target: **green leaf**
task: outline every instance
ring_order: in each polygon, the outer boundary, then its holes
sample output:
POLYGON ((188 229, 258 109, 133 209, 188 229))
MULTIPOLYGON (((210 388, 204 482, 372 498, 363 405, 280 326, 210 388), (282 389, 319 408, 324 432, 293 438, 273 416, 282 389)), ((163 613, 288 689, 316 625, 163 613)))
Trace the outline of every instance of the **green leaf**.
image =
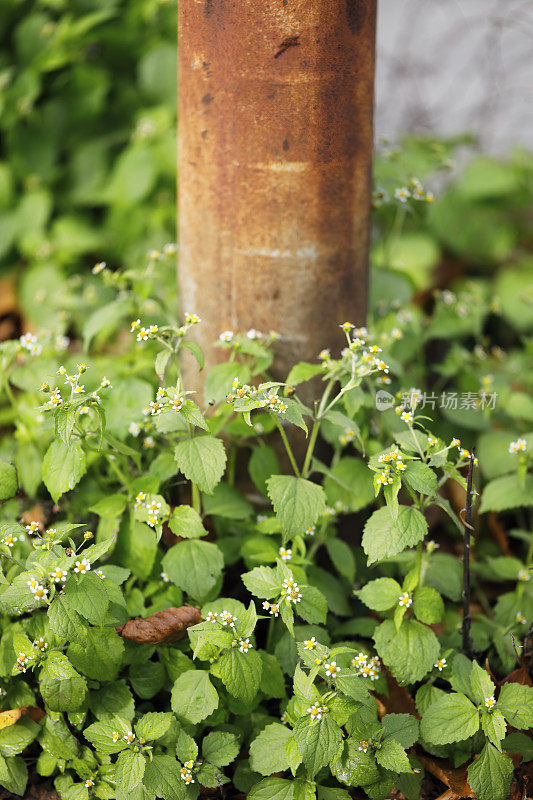
POLYGON ((274 655, 261 650, 260 655, 263 663, 260 689, 268 698, 283 698, 285 695, 285 680, 283 672, 279 663, 274 655))
POLYGON ((461 600, 462 588, 462 564, 454 555, 446 553, 432 553, 426 565, 424 575, 424 582, 442 594, 452 600, 457 601, 461 600))
POLYGON ((98 625, 104 623, 109 602, 107 595, 102 589, 101 580, 95 573, 91 572, 82 576, 73 574, 67 581, 65 588, 64 602, 71 610, 80 614, 91 623, 98 625))
POLYGON ((375 753, 376 761, 383 767, 396 773, 408 773, 412 772, 408 757, 403 747, 398 742, 393 739, 385 739, 375 753))
POLYGON ((154 662, 153 661, 135 663, 131 666, 129 674, 130 682, 135 693, 143 699, 150 699, 160 692, 166 682, 167 677, 163 663, 159 661, 154 662))
POLYGON ((127 498, 125 495, 117 494, 112 494, 105 496, 95 504, 91 506, 88 510, 93 512, 104 518, 114 518, 120 516, 124 511, 127 505, 127 498))
POLYGON ((68 649, 68 657, 76 669, 89 678, 101 681, 112 681, 116 679, 121 663, 124 650, 124 641, 117 633, 114 628, 100 628, 92 627, 87 630, 86 640, 82 643, 73 642, 68 649))
POLYGON ((216 766, 221 767, 227 766, 235 760, 240 750, 239 741, 236 735, 228 732, 218 731, 213 731, 204 738, 202 745, 202 755, 208 762, 216 766))
POLYGON ((479 800, 506 800, 509 795, 514 768, 511 759, 506 755, 500 752, 488 742, 483 749, 479 758, 474 761, 468 768, 468 782, 479 800))
POLYGON ((523 481, 520 481, 517 474, 512 474, 503 476, 489 482, 485 487, 483 491, 479 512, 484 513, 490 511, 503 511, 519 507, 527 507, 531 505, 531 498, 533 495, 533 474, 526 474, 523 481))
POLYGON ((452 693, 440 697, 430 705, 424 714, 421 721, 421 736, 427 741, 437 745, 448 744, 466 739, 475 734, 479 728, 479 715, 477 709, 470 700, 461 694, 452 693))
POLYGON ((489 711, 486 709, 482 709, 481 718, 481 726, 483 731, 492 744, 497 747, 498 750, 501 750, 501 740, 505 737, 507 726, 505 719, 500 711, 496 709, 489 711))
POLYGON ((174 508, 169 518, 168 523, 170 528, 175 535, 184 538, 195 539, 208 535, 204 527, 200 516, 197 511, 188 505, 181 505, 174 508))
POLYGON ((130 792, 141 783, 144 775, 146 762, 143 754, 129 749, 120 753, 116 762, 114 778, 115 782, 122 792, 130 792))
POLYGON ((143 738, 147 741, 153 741, 162 737, 168 730, 172 721, 172 714, 169 712, 149 712, 141 716, 135 727, 136 734, 138 738, 143 738))
POLYGON ((379 578, 370 582, 360 590, 357 593, 362 602, 370 608, 377 611, 384 611, 397 605, 399 598, 402 594, 402 590, 398 582, 390 578, 379 578))
POLYGON ((116 718, 109 721, 102 721, 91 724, 84 731, 84 736, 95 748, 99 752, 105 755, 110 755, 120 752, 125 749, 128 745, 123 736, 129 729, 126 723, 116 718), (115 731, 119 733, 119 738, 115 743, 113 736, 115 731))
POLYGON ((243 574, 242 579, 243 583, 250 592, 257 597, 270 599, 278 595, 281 589, 281 582, 276 571, 269 567, 257 567, 248 572, 243 574))
POLYGON ((213 491, 211 495, 202 495, 205 514, 212 516, 221 516, 230 519, 237 520, 249 518, 253 512, 253 507, 249 501, 236 488, 225 483, 220 483, 213 491))
POLYGON ((438 640, 432 630, 426 626, 414 620, 404 619, 401 629, 397 632, 393 620, 385 620, 375 631, 374 638, 379 655, 400 683, 413 683, 423 678, 432 668, 440 652, 440 646, 438 640))
POLYGON ((427 586, 416 588, 413 597, 413 611, 418 620, 424 623, 431 624, 439 622, 442 618, 444 614, 444 604, 438 592, 434 589, 427 586))
POLYGON ((325 596, 315 587, 311 585, 303 585, 300 587, 302 596, 301 600, 295 607, 296 613, 308 623, 325 623, 327 614, 327 604, 325 596))
POLYGON ((3 757, 11 757, 20 754, 29 746, 40 732, 40 726, 30 719, 24 718, 16 724, 5 727, 0 730, 0 752, 3 757))
POLYGON ((266 726, 252 742, 250 746, 250 765, 253 770, 265 776, 286 770, 289 766, 288 760, 286 754, 286 745, 288 740, 292 738, 292 731, 285 726, 279 723, 273 723, 266 726))
POLYGON ((502 688, 497 702, 495 708, 501 712, 509 724, 514 728, 527 729, 533 726, 533 687, 528 686, 515 683, 505 683, 502 688))
POLYGON ((167 800, 184 800, 187 796, 186 787, 181 777, 180 770, 180 765, 176 759, 169 755, 155 755, 147 762, 143 782, 144 786, 158 797, 167 800))
POLYGON ((477 703, 484 706, 486 698, 494 698, 495 686, 487 671, 481 667, 475 660, 472 665, 470 680, 472 696, 477 703))
POLYGON ((23 758, 18 757, 4 759, 3 757, 0 757, 0 785, 10 792, 17 795, 24 796, 28 777, 28 772, 26 764, 23 758))
POLYGON ((58 651, 51 651, 47 657, 40 675, 40 689, 44 700, 52 711, 70 711, 75 710, 81 706, 84 700, 87 689, 85 681, 75 670, 66 656, 58 651))
POLYGON ((401 714, 392 713, 385 715, 382 719, 382 727, 384 739, 392 738, 401 744, 405 748, 409 748, 415 743, 418 738, 419 730, 419 725, 417 720, 413 715, 401 713, 401 714))
POLYGON ((432 497, 436 495, 438 488, 438 483, 436 474, 430 467, 420 461, 407 461, 402 477, 414 490, 425 495, 432 497))
POLYGON ((201 371, 205 365, 205 357, 202 349, 198 343, 190 340, 183 340, 180 347, 184 347, 192 353, 198 364, 201 371))
POLYGON ((248 800, 293 800, 294 796, 294 781, 278 778, 265 778, 252 786, 247 795, 248 800))
POLYGON ((340 575, 346 578, 351 583, 355 581, 356 565, 353 550, 347 543, 340 539, 336 538, 326 540, 325 544, 328 554, 333 564, 340 575))
POLYGON ((17 473, 15 467, 11 464, 2 460, 0 463, 0 501, 8 499, 14 496, 18 489, 17 473))
POLYGON ((325 494, 321 487, 305 479, 292 476, 273 475, 267 480, 268 493, 281 526, 289 537, 304 533, 306 528, 314 524, 325 509, 325 494))
POLYGON ((49 447, 42 462, 42 478, 55 503, 57 503, 62 495, 74 487, 85 473, 87 468, 85 454, 79 442, 72 442, 67 446, 60 440, 54 440, 49 447))
POLYGON ((350 786, 365 786, 379 779, 379 774, 375 760, 371 754, 360 751, 358 742, 350 738, 344 742, 343 748, 339 755, 334 759, 331 765, 332 772, 338 780, 350 786))
POLYGON ((321 364, 316 364, 305 362, 300 362, 292 367, 286 379, 286 385, 294 387, 301 383, 309 380, 317 375, 324 373, 324 366, 321 364))
POLYGON ((406 548, 418 544, 426 535, 428 527, 425 519, 418 509, 410 506, 400 506, 397 518, 394 518, 388 506, 384 506, 373 513, 365 525, 362 542, 364 550, 368 557, 368 563, 370 564, 387 557, 396 555, 406 548))
POLYGON ((202 670, 189 670, 180 675, 174 684, 171 696, 171 708, 177 715, 194 724, 200 722, 210 715, 218 706, 219 702, 218 693, 210 681, 208 673, 202 670))
POLYGON ((337 753, 342 742, 342 730, 334 721, 329 713, 324 713, 320 720, 312 719, 308 714, 297 721, 294 727, 294 737, 306 768, 309 775, 312 779, 321 768, 331 763, 337 753))
POLYGON ((340 502, 345 508, 354 513, 359 511, 374 500, 374 491, 372 474, 365 463, 359 458, 344 456, 325 473, 324 486, 328 503, 331 507, 340 502))
POLYGON ((270 447, 261 442, 258 447, 255 447, 252 451, 248 465, 249 474, 256 487, 263 495, 267 495, 266 481, 273 475, 279 473, 280 470, 278 458, 274 450, 270 447))
POLYGON ((210 494, 221 479, 226 465, 226 454, 222 440, 211 436, 199 436, 194 438, 181 441, 176 447, 174 453, 175 459, 180 470, 187 478, 197 485, 201 491, 210 494))
POLYGON ((246 653, 241 653, 239 649, 235 647, 223 653, 219 661, 220 677, 230 694, 248 704, 254 699, 259 689, 261 681, 262 663, 260 656, 255 650, 251 650, 246 653))
POLYGON ((200 601, 207 596, 216 583, 222 571, 224 564, 222 552, 214 543, 193 539, 177 543, 167 552, 162 561, 163 568, 173 582, 193 598, 200 601))

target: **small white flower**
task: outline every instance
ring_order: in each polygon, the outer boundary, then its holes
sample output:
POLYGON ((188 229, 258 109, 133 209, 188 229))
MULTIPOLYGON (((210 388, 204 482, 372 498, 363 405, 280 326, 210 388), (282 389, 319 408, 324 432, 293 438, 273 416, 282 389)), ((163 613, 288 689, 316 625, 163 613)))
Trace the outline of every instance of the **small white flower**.
POLYGON ((212 623, 216 622, 217 616, 218 616, 217 612, 213 612, 211 610, 207 612, 206 617, 206 621, 208 622, 212 622, 212 623))
POLYGON ((185 323, 193 325, 198 324, 201 322, 201 318, 196 314, 194 313, 186 312, 185 317, 185 323))
POLYGON ((403 203, 407 202, 407 200, 411 197, 411 193, 407 187, 400 187, 395 189, 394 196, 396 199, 403 203))
POLYGON ((99 569, 95 571, 95 574, 102 580, 104 580, 106 577, 102 570, 99 569))
POLYGON ((223 342, 231 342, 234 336, 234 332, 229 330, 225 331, 223 331, 219 336, 219 340, 223 342))
POLYGON ((40 585, 36 585, 38 586, 34 589, 30 589, 30 590, 35 597, 36 599, 41 600, 46 599, 48 595, 48 589, 44 588, 44 586, 40 585))
POLYGON ((315 704, 308 708, 307 707, 307 712, 311 717, 314 720, 320 720, 322 717, 322 707, 319 705, 315 704))
POLYGON ((10 548, 10 549, 13 548, 15 542, 18 541, 19 537, 16 537, 10 534, 8 534, 0 540, 0 542, 10 548))
POLYGON ((431 553, 438 549, 439 549, 440 545, 438 543, 433 540, 429 540, 426 544, 426 552, 431 553))
POLYGON ((109 379, 105 376, 104 376, 101 381, 100 388, 112 388, 112 385, 109 379))
POLYGON ((363 752, 365 753, 367 752, 369 747, 369 743, 367 741, 363 740, 359 742, 359 745, 358 750, 363 752))
POLYGON ((106 267, 106 262, 99 262, 93 266, 92 271, 93 274, 96 275, 102 272, 106 267))
POLYGON ((280 546, 279 553, 280 556, 283 561, 287 561, 291 560, 292 556, 292 549, 286 549, 280 546))
POLYGON ((335 661, 330 662, 332 663, 326 663, 325 668, 326 676, 334 679, 337 677, 341 670, 337 665, 335 661))
POLYGON ((445 668, 447 667, 447 663, 446 658, 440 658, 434 665, 435 668, 440 672, 445 668))
POLYGON ((352 666, 357 667, 359 667, 366 664, 368 659, 368 656, 364 653, 359 651, 358 655, 353 658, 352 662, 352 666))
POLYGON ((40 523, 37 521, 32 521, 27 525, 26 526, 26 530, 31 534, 38 532, 40 529, 40 523))
POLYGON ((496 703, 494 696, 489 697, 485 698, 485 705, 488 710, 493 709, 496 703))
POLYGON ((304 640, 304 648, 308 650, 312 650, 315 649, 318 643, 315 636, 308 640, 304 640))
POLYGON ((149 503, 146 507, 150 513, 157 515, 159 514, 161 507, 161 502, 159 502, 154 500, 149 503))
POLYGON ((279 606, 276 604, 271 604, 269 609, 269 613, 273 616, 277 618, 279 615, 279 606))
POLYGON ((398 604, 400 607, 404 607, 409 608, 412 604, 412 598, 410 594, 406 592, 404 592, 398 599, 398 604))
POLYGON ((220 619, 221 623, 224 627, 228 626, 234 629, 237 618, 228 611, 224 609, 220 614, 220 619))
POLYGON ((57 568, 51 572, 50 576, 51 580, 55 583, 65 583, 68 576, 68 571, 57 568))
POLYGON ((516 615, 516 623, 522 624, 526 624, 526 619, 524 615, 519 611, 516 615))
POLYGON ((143 443, 143 447, 146 449, 153 449, 155 445, 155 441, 153 437, 152 436, 148 436, 144 438, 143 443))
POLYGON ((113 730, 112 737, 113 742, 117 742, 120 737, 120 735, 118 731, 114 731, 113 730))
POLYGON ((314 525, 310 525, 305 529, 304 533, 307 535, 311 536, 315 535, 316 530, 316 526, 314 525))
POLYGON ((245 638, 247 639, 241 639, 239 643, 239 649, 241 653, 246 653, 251 649, 253 648, 253 645, 250 643, 249 638, 245 638))
POLYGON ((38 638, 37 638, 33 641, 33 645, 43 652, 48 648, 48 644, 47 644, 42 636, 38 638))
POLYGON ((246 335, 248 339, 252 340, 256 340, 262 338, 262 334, 261 332, 257 330, 252 328, 247 331, 246 335))
POLYGON ((128 430, 129 434, 133 435, 132 436, 136 437, 140 434, 141 429, 138 423, 132 421, 129 425, 128 430))
POLYGON ((163 581, 163 582, 167 583, 170 581, 169 577, 167 573, 163 571, 163 572, 160 573, 160 576, 163 581))
POLYGON ((136 738, 134 733, 130 730, 128 733, 124 734, 122 738, 128 743, 131 744, 135 739, 136 738))
POLYGON ((521 452, 525 452, 527 449, 527 442, 524 438, 520 438, 515 441, 512 441, 509 445, 509 453, 514 454, 521 452))
POLYGON ((149 334, 146 328, 142 327, 138 332, 136 337, 138 342, 143 342, 149 339, 149 334))
POLYGON ((526 569, 521 569, 518 573, 517 579, 520 581, 526 582, 530 581, 531 576, 529 571, 526 569))
POLYGON ((85 787, 89 788, 93 786, 94 784, 95 783, 91 780, 93 779, 87 779, 85 782, 85 787))
POLYGON ((84 574, 88 573, 91 569, 91 564, 89 560, 84 558, 80 561, 76 561, 76 564, 74 570, 75 573, 84 574))

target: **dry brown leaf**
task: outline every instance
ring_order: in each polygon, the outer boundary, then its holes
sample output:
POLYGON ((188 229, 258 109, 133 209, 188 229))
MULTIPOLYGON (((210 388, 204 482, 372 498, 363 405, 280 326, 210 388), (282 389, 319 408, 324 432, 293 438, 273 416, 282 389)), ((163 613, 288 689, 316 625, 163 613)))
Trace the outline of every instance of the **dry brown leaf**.
POLYGON ((140 643, 147 643, 152 644, 176 642, 185 636, 187 628, 202 622, 200 610, 194 607, 183 606, 178 608, 172 607, 156 613, 148 617, 131 620, 116 628, 119 635, 126 639, 140 643))
POLYGON ((475 798, 475 794, 467 783, 467 766, 463 766, 456 768, 451 768, 446 760, 433 757, 419 750, 419 748, 413 748, 418 759, 428 771, 442 782, 460 798, 475 798))
POLYGON ((375 698, 378 705, 378 711, 380 718, 386 713, 408 713, 420 719, 415 703, 407 688, 399 685, 395 678, 391 675, 389 671, 385 669, 385 674, 389 693, 388 696, 380 695, 375 698))
POLYGON ((45 712, 35 706, 25 706, 19 708, 6 710, 0 713, 0 729, 13 725, 20 719, 23 714, 29 716, 32 720, 37 722, 45 716, 45 712))
POLYGON ((529 673, 525 666, 521 666, 521 667, 515 670, 499 682, 500 687, 506 683, 517 683, 522 685, 533 686, 533 682, 529 673))

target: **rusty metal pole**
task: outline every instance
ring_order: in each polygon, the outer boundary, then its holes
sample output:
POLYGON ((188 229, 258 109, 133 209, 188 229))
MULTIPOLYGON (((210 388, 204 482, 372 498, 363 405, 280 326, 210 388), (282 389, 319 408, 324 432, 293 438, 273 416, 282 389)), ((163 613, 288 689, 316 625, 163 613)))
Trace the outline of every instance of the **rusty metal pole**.
POLYGON ((299 359, 315 360, 318 352, 329 345, 337 352, 343 340, 337 325, 346 320, 363 323, 366 315, 373 107, 376 0, 179 0, 178 135, 179 282, 182 310, 198 313, 204 322, 196 330, 210 363, 225 356, 210 346, 222 330, 278 330, 282 336, 275 372, 280 376, 299 359))

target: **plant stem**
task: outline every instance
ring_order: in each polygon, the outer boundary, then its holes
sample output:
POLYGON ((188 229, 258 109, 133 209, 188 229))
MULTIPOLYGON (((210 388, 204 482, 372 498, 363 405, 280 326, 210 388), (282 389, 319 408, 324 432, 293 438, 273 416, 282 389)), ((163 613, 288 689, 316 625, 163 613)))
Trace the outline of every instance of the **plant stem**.
POLYGON ((192 505, 194 510, 199 514, 201 514, 200 493, 197 485, 193 482, 191 482, 192 496, 192 505))
POLYGON ((470 457, 469 468, 467 482, 466 504, 464 522, 464 545, 463 568, 463 589, 462 593, 463 605, 462 634, 462 651, 468 658, 473 659, 473 643, 470 634, 471 623, 470 604, 470 554, 471 532, 473 529, 471 524, 472 508, 472 485, 475 451, 473 447, 470 457))
POLYGON ((313 454, 316 441, 320 425, 320 421, 317 419, 315 419, 312 429, 306 453, 304 462, 301 473, 304 478, 306 478, 308 474, 311 460, 313 454))
POLYGON ((291 465, 296 476, 300 478, 300 473, 293 453, 282 425, 276 417, 276 424, 279 430, 289 458, 291 465))

